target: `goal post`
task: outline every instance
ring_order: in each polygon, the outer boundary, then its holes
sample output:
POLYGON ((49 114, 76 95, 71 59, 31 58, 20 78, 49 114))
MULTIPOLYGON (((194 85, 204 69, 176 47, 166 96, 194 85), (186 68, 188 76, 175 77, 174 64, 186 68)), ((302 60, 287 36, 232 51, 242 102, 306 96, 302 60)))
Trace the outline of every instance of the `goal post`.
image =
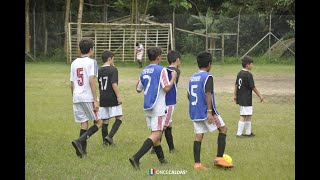
MULTIPOLYGON (((81 23, 81 32, 80 37, 82 38, 86 37, 94 39, 95 52, 93 57, 99 61, 101 58, 102 51, 109 50, 116 54, 116 61, 136 61, 135 52, 135 43, 138 42, 142 43, 146 51, 146 49, 152 46, 157 46, 161 47, 163 55, 167 53, 171 48, 172 40, 172 30, 171 23, 140 24, 108 23, 81 23)), ((78 49, 77 38, 77 23, 69 23, 68 28, 67 63, 71 63, 74 59, 80 56, 78 49)), ((147 57, 145 52, 143 60, 146 61, 147 57)))

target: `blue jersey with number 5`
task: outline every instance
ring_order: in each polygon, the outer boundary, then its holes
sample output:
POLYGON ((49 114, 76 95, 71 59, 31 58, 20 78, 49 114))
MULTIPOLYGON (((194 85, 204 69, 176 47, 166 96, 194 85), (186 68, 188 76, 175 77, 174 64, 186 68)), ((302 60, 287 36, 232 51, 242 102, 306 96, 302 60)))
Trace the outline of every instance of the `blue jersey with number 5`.
POLYGON ((206 100, 205 87, 207 80, 209 76, 213 76, 209 73, 204 71, 200 71, 200 72, 193 74, 189 81, 188 89, 189 97, 189 114, 192 121, 201 121, 207 119, 207 105, 206 100))
POLYGON ((144 68, 140 76, 140 80, 141 82, 144 87, 144 110, 151 109, 152 109, 156 101, 157 101, 159 89, 160 87, 160 80, 161 72, 164 67, 159 65, 153 64, 150 65, 144 68))

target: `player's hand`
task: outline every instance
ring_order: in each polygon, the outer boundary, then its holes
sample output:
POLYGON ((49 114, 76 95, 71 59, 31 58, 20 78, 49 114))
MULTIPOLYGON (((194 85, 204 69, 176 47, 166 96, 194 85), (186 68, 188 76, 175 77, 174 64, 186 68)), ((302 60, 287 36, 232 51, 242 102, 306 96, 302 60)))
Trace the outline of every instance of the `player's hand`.
POLYGON ((233 100, 237 105, 237 97, 235 95, 233 98, 233 100))
POLYGON ((117 97, 118 104, 121 105, 122 104, 122 100, 121 97, 117 97))
POLYGON ((213 117, 212 112, 208 112, 208 123, 211 124, 214 122, 214 118, 213 117))
POLYGON ((262 95, 258 98, 260 98, 260 102, 263 102, 264 101, 264 97, 262 95))
POLYGON ((95 100, 94 103, 94 110, 93 108, 94 112, 98 112, 99 110, 99 106, 98 101, 95 100))

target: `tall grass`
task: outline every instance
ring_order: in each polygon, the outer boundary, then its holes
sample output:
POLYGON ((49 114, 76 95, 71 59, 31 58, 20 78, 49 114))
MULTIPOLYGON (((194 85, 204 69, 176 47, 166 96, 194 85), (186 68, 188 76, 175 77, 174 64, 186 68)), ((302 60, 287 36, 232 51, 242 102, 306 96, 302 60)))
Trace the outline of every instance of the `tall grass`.
MULTIPOLYGON (((123 111, 124 115, 123 122, 118 132, 114 137, 115 147, 102 147, 101 131, 99 131, 88 140, 88 155, 86 159, 78 159, 70 142, 79 136, 79 124, 75 123, 73 117, 71 91, 69 85, 69 65, 62 63, 25 63, 26 74, 25 78, 26 102, 25 107, 26 117, 25 173, 26 179, 141 179, 150 178, 148 170, 152 168, 159 170, 185 170, 187 174, 177 175, 161 175, 157 174, 152 178, 164 179, 295 179, 295 143, 294 139, 295 115, 294 96, 265 96, 269 100, 264 103, 258 103, 258 99, 254 95, 254 114, 252 118, 252 128, 257 137, 239 140, 235 137, 239 116, 239 107, 232 102, 232 94, 221 92, 216 94, 217 107, 228 128, 227 144, 225 152, 232 157, 235 167, 230 170, 226 170, 213 166, 212 162, 217 152, 217 131, 206 134, 202 143, 201 156, 201 162, 210 169, 206 172, 193 172, 193 141, 194 137, 193 128, 188 115, 188 102, 186 96, 186 86, 188 77, 197 70, 197 65, 183 64, 181 68, 181 77, 178 88, 178 100, 173 117, 173 137, 177 152, 170 154, 164 137, 162 145, 165 156, 169 164, 161 166, 157 160, 156 155, 146 154, 140 161, 141 171, 135 171, 128 160, 141 146, 150 133, 146 126, 143 110, 143 95, 136 93, 135 86, 141 70, 134 65, 123 65, 119 63, 119 85, 123 100, 123 111)), ((271 74, 294 75, 294 65, 260 65, 253 69, 260 75, 271 74)), ((216 65, 214 72, 217 78, 226 75, 234 75, 239 69, 240 65, 216 65)), ((114 121, 110 120, 109 132, 114 121)))

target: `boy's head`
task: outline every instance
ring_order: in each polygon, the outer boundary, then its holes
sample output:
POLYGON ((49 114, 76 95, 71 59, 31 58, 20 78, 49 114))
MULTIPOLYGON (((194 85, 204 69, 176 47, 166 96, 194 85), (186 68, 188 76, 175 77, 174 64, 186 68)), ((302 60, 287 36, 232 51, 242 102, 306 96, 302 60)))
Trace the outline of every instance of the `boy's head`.
POLYGON ((248 70, 252 70, 250 69, 253 68, 251 66, 253 62, 253 58, 249 56, 245 56, 241 59, 242 65, 242 67, 245 68, 248 66, 249 67, 250 65, 251 68, 248 70))
POLYGON ((107 50, 103 52, 102 55, 102 60, 104 63, 108 61, 108 60, 112 60, 114 56, 114 53, 110 51, 107 50))
POLYGON ((93 50, 94 43, 92 39, 90 38, 82 38, 79 43, 79 46, 81 54, 88 54, 90 51, 91 48, 93 50))
POLYGON ((203 52, 198 53, 197 58, 197 62, 199 69, 204 68, 209 68, 208 71, 210 71, 212 62, 212 57, 211 53, 210 53, 206 51, 201 51, 203 52))
POLYGON ((139 46, 139 42, 136 42, 136 46, 139 46))
POLYGON ((152 47, 148 48, 147 52, 148 58, 150 61, 154 61, 157 60, 158 57, 162 58, 161 57, 162 51, 160 47, 152 47))
POLYGON ((181 57, 179 53, 177 51, 171 50, 169 52, 168 50, 167 58, 168 62, 170 65, 178 61, 180 62, 181 57))

